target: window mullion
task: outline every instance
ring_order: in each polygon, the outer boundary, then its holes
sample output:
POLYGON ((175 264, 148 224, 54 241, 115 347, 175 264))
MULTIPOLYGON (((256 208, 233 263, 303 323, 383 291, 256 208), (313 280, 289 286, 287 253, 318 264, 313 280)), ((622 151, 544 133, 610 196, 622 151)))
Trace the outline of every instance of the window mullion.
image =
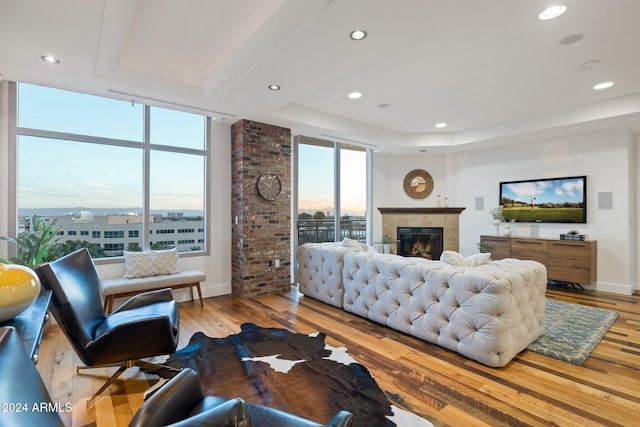
POLYGON ((150 106, 145 104, 144 111, 144 130, 143 143, 144 147, 143 164, 143 212, 144 214, 142 224, 143 222, 143 237, 142 241, 143 245, 143 249, 150 249, 151 244, 150 225, 150 144, 150 106))
POLYGON ((334 231, 335 229, 334 241, 337 242, 343 240, 339 237, 343 234, 341 233, 340 202, 340 188, 341 184, 340 179, 340 144, 336 142, 334 145, 334 231))

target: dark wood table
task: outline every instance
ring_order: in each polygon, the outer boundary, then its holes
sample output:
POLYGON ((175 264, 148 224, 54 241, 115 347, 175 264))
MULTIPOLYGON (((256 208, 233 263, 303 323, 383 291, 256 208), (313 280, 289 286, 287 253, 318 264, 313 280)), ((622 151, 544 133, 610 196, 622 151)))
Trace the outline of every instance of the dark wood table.
POLYGON ((48 308, 51 297, 51 291, 43 291, 30 307, 12 319, 0 323, 0 326, 13 326, 18 333, 24 345, 34 364, 38 362, 38 352, 44 328, 45 323, 48 317, 48 308))

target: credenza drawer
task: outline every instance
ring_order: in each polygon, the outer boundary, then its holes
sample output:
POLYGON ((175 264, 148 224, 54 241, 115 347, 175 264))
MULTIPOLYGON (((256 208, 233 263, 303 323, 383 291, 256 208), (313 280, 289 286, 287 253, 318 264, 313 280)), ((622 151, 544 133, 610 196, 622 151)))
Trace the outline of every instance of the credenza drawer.
POLYGON ((547 258, 547 240, 527 239, 520 239, 514 238, 511 242, 511 256, 514 258, 526 260, 534 260, 546 264, 547 258))
POLYGON ((492 259, 497 260, 511 257, 510 239, 506 237, 494 236, 481 236, 481 243, 491 246, 492 259))

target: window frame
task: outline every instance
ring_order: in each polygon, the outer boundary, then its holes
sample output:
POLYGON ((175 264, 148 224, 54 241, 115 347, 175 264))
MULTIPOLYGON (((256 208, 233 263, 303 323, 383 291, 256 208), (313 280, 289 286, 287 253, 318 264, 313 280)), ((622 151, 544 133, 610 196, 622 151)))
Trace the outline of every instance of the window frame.
MULTIPOLYGON (((334 242, 340 241, 339 237, 341 234, 340 207, 341 196, 340 187, 341 183, 340 170, 341 158, 340 154, 342 149, 349 149, 349 147, 359 148, 366 153, 366 180, 365 184, 366 188, 365 214, 366 242, 370 246, 372 243, 373 203, 372 199, 373 183, 372 175, 373 167, 373 150, 369 147, 361 146, 351 143, 341 143, 336 141, 320 139, 299 135, 294 137, 293 172, 295 176, 293 190, 293 216, 294 220, 292 223, 292 252, 295 258, 296 249, 299 245, 297 229, 299 196, 298 191, 298 183, 299 145, 315 145, 328 147, 333 149, 334 169, 334 242)), ((297 259, 293 262, 297 270, 297 259)))
MULTIPOLYGON (((210 256, 210 212, 211 156, 212 120, 210 116, 202 114, 205 119, 205 140, 203 149, 154 144, 150 142, 151 105, 143 104, 143 141, 117 139, 39 129, 27 128, 18 126, 18 82, 9 82, 8 135, 9 143, 8 152, 10 160, 8 171, 9 178, 8 199, 8 233, 13 236, 17 235, 18 201, 18 166, 17 157, 19 136, 30 136, 51 139, 59 139, 77 142, 131 148, 142 150, 143 162, 143 195, 142 206, 144 214, 142 224, 142 249, 149 249, 151 244, 151 223, 146 219, 150 210, 150 180, 151 170, 150 159, 152 150, 180 154, 202 155, 204 159, 203 215, 204 229, 204 240, 203 249, 196 251, 180 252, 180 257, 210 256)), ((100 258, 95 260, 97 264, 119 263, 123 261, 123 256, 100 258)), ((176 111, 189 112, 160 105, 153 105, 153 107, 176 111)), ((9 256, 16 256, 16 247, 9 247, 9 256)), ((100 97, 107 98, 103 95, 91 95, 100 97)))

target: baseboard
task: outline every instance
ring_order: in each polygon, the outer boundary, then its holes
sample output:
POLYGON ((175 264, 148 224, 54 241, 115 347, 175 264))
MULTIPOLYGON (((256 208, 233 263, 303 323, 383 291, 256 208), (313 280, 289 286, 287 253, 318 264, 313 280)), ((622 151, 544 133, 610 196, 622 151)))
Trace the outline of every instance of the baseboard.
POLYGON ((599 291, 619 294, 626 295, 632 295, 634 291, 633 287, 629 284, 625 285, 621 284, 602 282, 598 281, 596 285, 596 290, 599 291))
MULTIPOLYGON (((215 297, 216 296, 227 295, 231 293, 231 284, 212 284, 202 283, 201 287, 203 298, 215 297)), ((192 301, 190 289, 180 289, 178 290, 174 290, 173 293, 174 299, 179 302, 192 301)), ((193 290, 193 296, 196 301, 198 297, 196 288, 192 288, 193 290)))

